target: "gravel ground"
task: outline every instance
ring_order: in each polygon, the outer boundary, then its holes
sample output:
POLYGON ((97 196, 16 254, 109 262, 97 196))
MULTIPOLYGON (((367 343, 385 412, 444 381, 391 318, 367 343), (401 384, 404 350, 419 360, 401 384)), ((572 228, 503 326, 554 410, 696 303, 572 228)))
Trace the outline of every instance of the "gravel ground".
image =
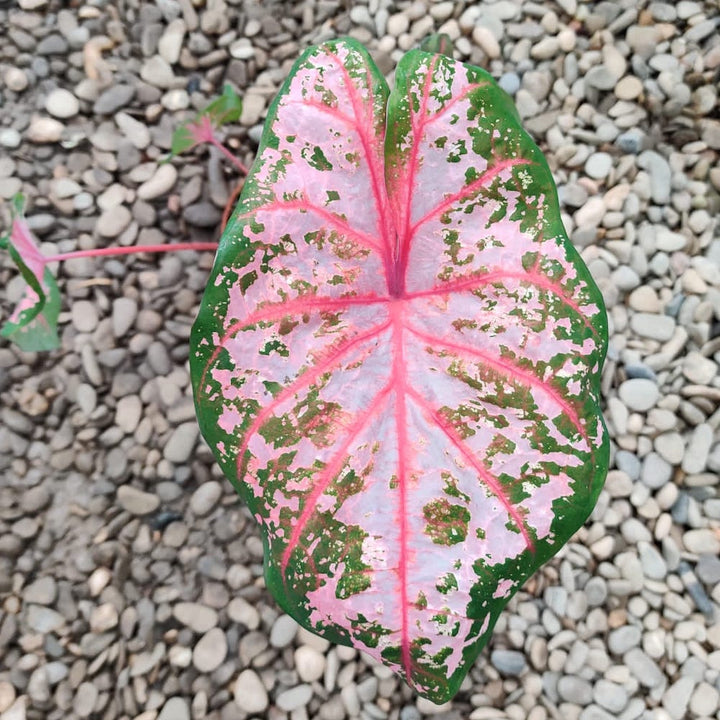
MULTIPOLYGON (((720 240, 716 229, 720 201, 720 10, 717 0, 583 2, 576 0, 461 2, 179 0, 0 2, 0 199, 22 190, 30 198, 30 225, 52 253, 105 245, 212 239, 236 179, 216 154, 203 151, 158 169, 177 123, 231 81, 246 99, 241 122, 229 130, 229 143, 246 163, 252 159, 267 104, 302 48, 347 33, 370 46, 382 71, 390 73, 398 56, 434 29, 453 37, 459 58, 488 68, 514 97, 527 126, 546 152, 558 182, 566 226, 605 294, 612 336, 603 380, 614 462, 596 511, 578 536, 514 598, 456 700, 440 708, 418 698, 386 670, 349 648, 335 647, 297 628, 263 589, 259 532, 198 437, 187 370, 188 334, 212 260, 208 253, 68 262, 59 271, 64 298, 61 351, 38 357, 0 346, 0 720, 194 720, 396 718, 575 720, 720 718, 720 505, 716 472, 720 471, 720 240)), ((4 313, 17 297, 20 286, 5 257, 0 270, 4 313)))

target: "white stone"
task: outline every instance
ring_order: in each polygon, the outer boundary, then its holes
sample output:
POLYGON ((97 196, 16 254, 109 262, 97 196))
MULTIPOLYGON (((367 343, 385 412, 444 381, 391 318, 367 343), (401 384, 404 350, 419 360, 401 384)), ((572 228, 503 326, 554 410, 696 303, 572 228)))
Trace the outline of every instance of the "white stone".
POLYGON ((158 197, 168 192, 174 185, 177 179, 177 169, 171 164, 167 163, 159 166, 151 178, 141 184, 137 191, 138 197, 143 200, 150 200, 158 197))
POLYGON ((706 423, 703 423, 696 426, 692 434, 682 461, 682 470, 688 474, 697 474, 703 472, 706 468, 709 454, 713 441, 714 432, 712 426, 706 423))
POLYGON ((310 683, 320 679, 323 676, 325 667, 325 656, 313 648, 304 645, 296 649, 294 656, 295 666, 299 676, 303 682, 310 683))
POLYGON ((692 677, 684 676, 679 679, 668 688, 664 694, 662 700, 662 704, 672 720, 683 720, 695 685, 695 681, 692 677))
POLYGON ((660 396, 660 392, 657 386, 653 381, 642 378, 633 378, 622 383, 618 391, 619 397, 629 409, 638 412, 645 412, 654 406, 660 396))
POLYGON ((50 93, 46 99, 45 108, 50 115, 57 118, 64 119, 72 117, 78 113, 80 108, 78 99, 69 91, 61 88, 57 88, 50 93))
POLYGON ((695 689, 689 702, 690 711, 697 716, 709 717, 713 715, 718 708, 720 697, 718 690, 707 682, 700 682, 695 689))
POLYGON ((686 531, 683 535, 683 544, 689 552, 697 554, 711 554, 716 555, 720 553, 720 539, 710 528, 700 528, 686 531))
POLYGON ((133 145, 136 148, 142 150, 150 146, 151 138, 150 132, 146 125, 127 113, 125 112, 117 112, 114 117, 117 126, 133 145))
POLYGON ((30 124, 26 132, 26 138, 31 142, 38 144, 58 142, 61 138, 65 126, 59 121, 53 118, 34 116, 31 120, 30 124))
POLYGON ((236 705, 245 713, 251 715, 254 713, 262 713, 268 708, 269 702, 267 691, 260 678, 254 670, 247 669, 240 673, 240 674, 235 682, 233 691, 236 705))
POLYGON ((675 319, 667 315, 643 313, 635 313, 630 320, 630 327, 637 335, 662 342, 666 342, 672 338, 675 331, 675 319))
POLYGON ((291 712, 307 705, 313 694, 311 686, 306 684, 302 684, 292 688, 279 694, 276 700, 278 708, 286 712, 291 712))
POLYGON ((190 720, 190 712, 187 701, 183 698, 178 696, 169 698, 165 703, 159 715, 157 716, 157 720, 190 720))
POLYGON ((170 22, 165 31, 158 41, 158 52, 164 61, 170 65, 177 63, 179 59, 183 41, 186 30, 186 25, 183 19, 178 18, 170 22))

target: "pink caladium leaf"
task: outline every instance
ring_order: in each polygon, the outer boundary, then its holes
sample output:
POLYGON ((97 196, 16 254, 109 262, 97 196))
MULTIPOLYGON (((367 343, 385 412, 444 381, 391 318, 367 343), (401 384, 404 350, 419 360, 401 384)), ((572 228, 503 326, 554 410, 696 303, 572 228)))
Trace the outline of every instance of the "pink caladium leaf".
POLYGON ((266 582, 281 606, 307 628, 336 643, 356 645, 393 669, 423 696, 440 703, 453 696, 488 638, 501 610, 526 579, 570 538, 592 512, 608 466, 608 442, 599 408, 599 377, 607 342, 606 318, 600 294, 562 227, 555 188, 544 156, 522 129, 511 100, 483 70, 415 49, 401 59, 392 93, 362 45, 343 39, 312 48, 300 58, 271 108, 255 164, 222 241, 191 340, 191 365, 199 424, 221 466, 260 523, 264 538, 266 582))
POLYGON ((10 231, 0 238, 0 248, 7 249, 12 259, 26 283, 22 296, 10 316, 0 330, 0 336, 8 338, 24 351, 47 351, 60 347, 57 328, 61 302, 59 290, 56 281, 34 239, 27 223, 23 216, 24 198, 20 193, 13 198, 12 207, 12 219, 10 231))
POLYGON ((186 122, 178 127, 173 134, 171 142, 171 151, 169 159, 190 149, 201 143, 212 143, 215 138, 216 129, 225 124, 236 122, 242 114, 242 100, 230 85, 226 84, 221 95, 215 99, 199 112, 194 120, 186 122))

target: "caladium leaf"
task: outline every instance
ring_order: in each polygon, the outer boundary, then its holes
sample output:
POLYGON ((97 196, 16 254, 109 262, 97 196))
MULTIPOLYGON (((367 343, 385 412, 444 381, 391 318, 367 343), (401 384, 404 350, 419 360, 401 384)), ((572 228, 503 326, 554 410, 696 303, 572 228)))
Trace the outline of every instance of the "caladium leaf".
POLYGON ((606 347, 606 319, 600 294, 562 227, 555 187, 543 155, 520 126, 512 101, 484 71, 420 50, 411 51, 400 61, 392 93, 362 45, 344 39, 310 49, 299 59, 270 110, 258 156, 222 240, 191 340, 191 367, 200 426, 223 469, 262 526, 266 580, 280 605, 304 626, 337 643, 356 645, 391 667, 424 697, 441 703, 454 695, 510 597, 582 524, 596 502, 608 465, 608 443, 599 409, 599 375, 606 347))
POLYGON ((0 330, 0 336, 10 339, 23 351, 47 351, 59 347, 57 326, 61 303, 59 290, 53 274, 46 266, 46 261, 36 244, 28 225, 23 216, 24 197, 18 194, 12 201, 13 215, 10 231, 0 239, 0 248, 6 248, 26 283, 23 294, 11 315, 0 330))
POLYGON ((223 89, 223 93, 198 113, 195 119, 178 127, 173 134, 171 142, 171 154, 169 159, 190 149, 199 143, 212 141, 215 130, 225 124, 236 122, 242 114, 242 100, 230 85, 226 84, 223 89))

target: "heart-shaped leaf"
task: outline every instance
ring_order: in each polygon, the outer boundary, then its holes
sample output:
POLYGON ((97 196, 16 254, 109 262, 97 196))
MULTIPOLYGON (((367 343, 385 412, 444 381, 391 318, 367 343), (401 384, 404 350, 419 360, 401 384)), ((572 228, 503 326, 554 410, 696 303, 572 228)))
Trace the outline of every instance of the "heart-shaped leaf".
POLYGON ((267 583, 281 606, 303 625, 334 642, 355 645, 391 667, 422 695, 440 703, 453 696, 488 637, 502 609, 521 584, 577 530, 593 508, 607 470, 608 446, 599 407, 599 375, 606 345, 606 320, 600 294, 563 230, 552 176, 540 151, 521 128, 512 102, 484 71, 424 51, 410 51, 399 64, 392 93, 363 47, 344 39, 310 49, 300 58, 271 108, 257 158, 223 238, 192 337, 191 361, 199 423, 217 459, 263 528, 267 583))
POLYGON ((238 120, 242 113, 242 100, 230 85, 226 84, 221 95, 212 101, 198 113, 194 120, 182 124, 174 131, 171 142, 171 152, 167 160, 190 149, 201 142, 212 142, 214 135, 214 130, 225 124, 232 123, 238 120))
POLYGON ((59 347, 57 325, 61 302, 56 280, 51 272, 46 266, 46 261, 37 246, 28 225, 22 215, 24 202, 22 195, 18 195, 12 200, 13 216, 10 232, 0 238, 0 248, 6 248, 26 283, 23 294, 11 315, 0 330, 0 336, 10 339, 23 351, 47 351, 59 347))

